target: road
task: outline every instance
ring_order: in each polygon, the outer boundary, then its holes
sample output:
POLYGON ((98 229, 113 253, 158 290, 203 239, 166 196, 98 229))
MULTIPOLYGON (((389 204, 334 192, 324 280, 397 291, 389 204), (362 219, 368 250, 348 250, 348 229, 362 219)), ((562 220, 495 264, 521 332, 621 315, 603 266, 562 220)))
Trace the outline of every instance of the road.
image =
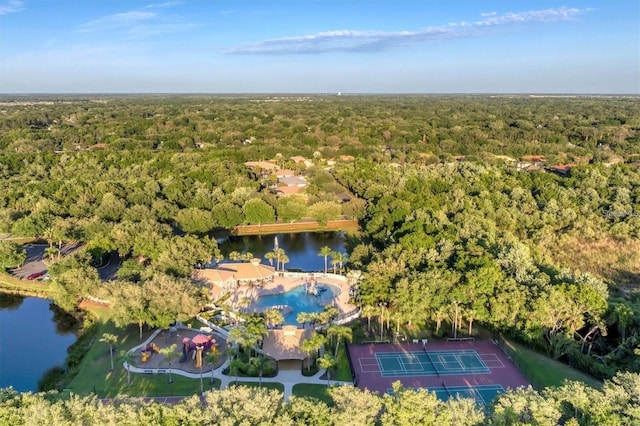
MULTIPOLYGON (((30 275, 36 273, 46 272, 48 268, 47 264, 43 261, 45 250, 49 245, 46 244, 27 244, 22 247, 25 249, 27 257, 25 262, 21 267, 11 270, 11 274, 21 279, 25 279, 30 275)), ((82 246, 78 243, 64 243, 61 251, 63 256, 69 255, 77 250, 82 246)))
POLYGON ((116 251, 109 254, 109 259, 106 265, 98 269, 98 273, 101 279, 105 281, 112 280, 116 278, 116 274, 121 265, 121 261, 116 251))

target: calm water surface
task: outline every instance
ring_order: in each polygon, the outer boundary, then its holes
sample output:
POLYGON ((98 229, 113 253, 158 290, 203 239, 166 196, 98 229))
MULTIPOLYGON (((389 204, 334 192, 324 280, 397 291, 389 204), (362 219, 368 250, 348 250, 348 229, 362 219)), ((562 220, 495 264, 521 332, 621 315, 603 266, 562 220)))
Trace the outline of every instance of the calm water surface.
POLYGON ((0 388, 11 386, 20 392, 37 391, 38 382, 46 371, 56 366, 62 366, 67 355, 67 348, 76 341, 76 337, 71 331, 60 329, 64 327, 54 319, 54 313, 50 308, 51 301, 37 298, 20 298, 2 295, 0 307, 0 388))
MULTIPOLYGON (((285 269, 298 269, 308 272, 324 271, 324 257, 317 255, 323 246, 328 246, 334 251, 345 252, 345 234, 338 232, 314 233, 307 232, 303 233, 297 233, 254 236, 232 237, 227 241, 220 244, 220 249, 225 257, 232 251, 237 251, 241 253, 250 252, 256 257, 262 259, 262 263, 269 263, 264 258, 265 253, 273 251, 277 238, 278 246, 283 249, 289 258, 289 262, 285 265, 285 269)), ((331 259, 329 258, 327 267, 331 270, 331 259)))

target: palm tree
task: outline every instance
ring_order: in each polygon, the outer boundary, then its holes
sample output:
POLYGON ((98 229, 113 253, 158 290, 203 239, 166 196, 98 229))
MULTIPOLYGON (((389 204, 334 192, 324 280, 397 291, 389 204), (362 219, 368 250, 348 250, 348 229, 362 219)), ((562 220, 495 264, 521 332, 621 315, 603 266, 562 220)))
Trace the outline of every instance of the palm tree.
POLYGON ((323 246, 318 254, 318 256, 320 256, 324 257, 324 272, 326 275, 328 264, 327 266, 328 258, 332 253, 332 252, 331 248, 327 246, 323 246))
POLYGON ((374 307, 370 305, 364 305, 361 309, 361 314, 365 317, 367 318, 368 324, 367 330, 370 332, 371 330, 371 318, 376 315, 377 311, 378 310, 374 307))
POLYGON ((269 325, 273 327, 278 327, 276 326, 284 323, 284 318, 282 314, 279 310, 275 309, 270 309, 266 311, 265 310, 264 315, 265 319, 269 325))
POLYGON ((469 328, 468 332, 470 337, 472 334, 472 328, 473 322, 476 316, 476 311, 471 308, 464 310, 464 314, 468 322, 469 328))
POLYGON ((234 344, 240 347, 248 347, 250 344, 250 339, 246 328, 244 325, 240 325, 233 328, 229 331, 229 335, 227 339, 228 343, 234 344))
POLYGON ((337 365, 337 361, 335 357, 329 353, 325 353, 323 357, 319 358, 318 359, 318 364, 320 368, 322 368, 326 369, 327 379, 327 386, 331 385, 330 384, 330 370, 337 365))
POLYGON ((341 252, 334 252, 332 255, 333 259, 337 261, 339 265, 339 273, 342 274, 344 264, 348 261, 349 257, 347 253, 341 252))
POLYGON ((281 269, 284 273, 285 268, 285 264, 289 262, 290 259, 289 258, 286 254, 283 254, 281 257, 280 261, 282 266, 282 269, 281 269))
POLYGON ((286 256, 284 249, 280 248, 276 248, 278 249, 274 249, 274 256, 276 260, 276 271, 280 269, 280 263, 283 256, 286 256))
POLYGON ((264 257, 269 261, 270 266, 273 266, 273 261, 277 255, 272 251, 270 252, 265 253, 264 257))
POLYGON ((307 312, 301 312, 297 314, 296 319, 297 322, 303 324, 303 328, 306 328, 306 323, 310 321, 311 317, 311 314, 307 312))
POLYGON ((316 349, 315 344, 311 338, 304 340, 300 346, 300 348, 307 356, 307 371, 310 371, 311 355, 316 349))
POLYGON ((53 261, 53 256, 56 252, 54 245, 56 239, 56 235, 55 230, 53 227, 47 227, 43 232, 43 236, 46 241, 48 242, 49 246, 46 250, 45 248, 45 253, 49 255, 50 261, 53 261))
POLYGON ((250 261, 254 258, 253 253, 250 252, 246 252, 240 255, 240 259, 243 261, 249 262, 250 261))
POLYGON ((130 368, 133 362, 137 359, 138 355, 137 355, 132 351, 124 351, 124 350, 120 352, 120 357, 121 361, 127 364, 126 368, 127 372, 127 385, 131 385, 131 379, 130 368))
POLYGON ((343 326, 335 324, 331 324, 327 329, 327 334, 331 336, 331 338, 336 337, 335 353, 334 356, 337 357, 340 340, 344 338, 349 342, 353 341, 352 340, 352 329, 347 326, 343 326))
POLYGON ((215 365, 219 359, 220 358, 220 354, 217 349, 218 348, 214 346, 211 350, 205 357, 205 361, 206 363, 211 365, 211 377, 210 384, 212 384, 213 386, 214 381, 214 377, 215 365))
POLYGON ((333 270, 333 271, 334 276, 337 272, 337 267, 339 262, 336 258, 337 252, 333 251, 332 251, 330 255, 332 259, 331 258, 331 263, 333 270))
POLYGON ((247 308, 251 303, 252 299, 246 296, 243 297, 239 299, 238 305, 242 308, 247 308))
POLYGON ((311 338, 312 341, 318 358, 320 355, 320 349, 322 349, 327 341, 326 337, 323 335, 318 333, 314 333, 311 338))
POLYGON ((233 376, 234 374, 236 379, 235 381, 236 387, 238 384, 238 377, 239 371, 242 366, 244 366, 244 363, 239 359, 235 359, 229 363, 229 371, 233 376))
POLYGON ((233 251, 229 253, 228 258, 233 261, 237 261, 241 258, 241 254, 237 251, 233 251))
POLYGON ((441 308, 437 309, 433 314, 433 318, 436 322, 436 334, 438 333, 443 321, 447 316, 445 309, 441 307, 441 308))
POLYGON ((457 332, 459 325, 459 320, 461 313, 461 307, 459 302, 457 301, 453 301, 450 306, 451 311, 450 312, 450 317, 452 320, 452 332, 454 339, 457 338, 457 332))
POLYGON ((258 370, 259 376, 259 387, 261 387, 262 379, 264 370, 265 370, 268 365, 268 359, 263 355, 259 355, 250 359, 250 363, 255 366, 258 370))
POLYGON ((165 359, 169 366, 169 381, 170 385, 173 382, 172 377, 172 363, 176 358, 180 356, 176 351, 177 344, 174 343, 170 346, 166 348, 163 348, 158 351, 160 354, 164 355, 165 359))
POLYGON ((108 333, 104 333, 99 341, 104 342, 109 346, 110 359, 111 363, 111 369, 108 371, 113 371, 114 369, 113 351, 114 347, 118 340, 118 338, 116 335, 108 333))

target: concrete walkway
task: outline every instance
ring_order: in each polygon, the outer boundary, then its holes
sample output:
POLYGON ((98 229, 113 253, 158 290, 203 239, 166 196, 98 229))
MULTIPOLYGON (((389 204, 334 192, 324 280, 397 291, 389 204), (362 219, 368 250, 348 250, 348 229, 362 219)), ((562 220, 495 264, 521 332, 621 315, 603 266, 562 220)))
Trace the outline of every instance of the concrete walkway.
MULTIPOLYGON (((296 370, 280 370, 276 377, 263 377, 262 381, 265 383, 280 383, 284 385, 284 398, 287 402, 292 394, 293 386, 298 383, 326 385, 327 381, 320 378, 327 370, 321 370, 313 376, 303 376, 301 372, 296 370)), ((221 366, 214 371, 214 377, 221 380, 220 390, 228 387, 231 383, 236 381, 235 376, 229 376, 215 373, 215 371, 222 372, 229 364, 230 360, 228 358, 221 366)), ((130 366, 125 362, 123 365, 125 369, 129 369, 132 373, 151 374, 168 374, 170 369, 166 368, 159 369, 157 368, 148 369, 130 366)), ((196 379, 200 378, 200 373, 191 373, 172 368, 170 373, 186 377, 196 379)), ((256 377, 238 377, 238 382, 256 382, 260 379, 256 377)), ((353 386, 352 382, 337 381, 331 380, 330 385, 340 385, 353 386)), ((210 371, 203 375, 203 378, 210 378, 210 371)))

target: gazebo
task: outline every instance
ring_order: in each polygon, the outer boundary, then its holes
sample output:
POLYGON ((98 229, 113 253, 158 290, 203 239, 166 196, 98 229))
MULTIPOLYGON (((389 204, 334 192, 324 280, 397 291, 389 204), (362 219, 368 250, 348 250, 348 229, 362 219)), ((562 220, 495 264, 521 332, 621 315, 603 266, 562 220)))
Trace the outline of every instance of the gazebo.
POLYGON ((307 354, 300 349, 302 342, 311 336, 313 330, 307 329, 300 329, 293 325, 282 326, 282 329, 275 329, 269 330, 269 334, 264 338, 262 348, 264 354, 278 361, 291 360, 300 360, 302 363, 307 358, 307 354))

